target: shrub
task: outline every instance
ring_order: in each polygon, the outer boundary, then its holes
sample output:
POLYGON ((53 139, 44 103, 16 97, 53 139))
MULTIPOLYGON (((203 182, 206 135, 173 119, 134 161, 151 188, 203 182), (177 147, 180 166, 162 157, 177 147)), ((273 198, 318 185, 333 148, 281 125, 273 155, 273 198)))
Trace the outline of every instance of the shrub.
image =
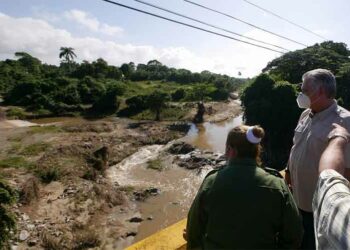
POLYGON ((11 214, 6 206, 12 204, 15 200, 15 193, 4 181, 0 180, 0 249, 4 249, 8 248, 8 241, 10 237, 10 231, 15 229, 15 220, 13 215, 11 214))
POLYGON ((171 94, 171 97, 173 101, 178 101, 184 98, 185 96, 185 90, 181 88, 181 89, 176 90, 176 91, 171 94))
POLYGON ((74 244, 73 249, 78 250, 84 249, 93 248, 100 246, 101 242, 98 233, 92 230, 84 230, 86 231, 76 232, 74 235, 74 244))
POLYGON ((56 167, 51 167, 47 166, 36 170, 36 173, 41 180, 42 182, 47 184, 53 181, 59 180, 61 176, 61 170, 56 167))
POLYGON ((7 118, 18 119, 22 119, 22 120, 26 118, 26 114, 24 110, 22 108, 14 107, 9 109, 6 112, 6 114, 7 118))

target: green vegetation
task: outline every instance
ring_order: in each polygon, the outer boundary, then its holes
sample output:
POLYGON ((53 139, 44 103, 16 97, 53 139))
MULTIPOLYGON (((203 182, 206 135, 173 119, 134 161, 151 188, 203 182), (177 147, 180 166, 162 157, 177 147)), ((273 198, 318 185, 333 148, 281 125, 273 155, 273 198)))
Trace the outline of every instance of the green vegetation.
POLYGON ((37 143, 31 144, 25 147, 20 153, 21 155, 28 156, 35 156, 48 149, 50 145, 48 143, 40 142, 41 143, 37 143))
POLYGON ((55 126, 34 126, 29 128, 31 129, 26 133, 32 134, 49 133, 58 133, 63 131, 62 128, 55 126))
POLYGON ((26 112, 21 108, 15 107, 11 107, 13 108, 9 108, 6 112, 6 117, 12 119, 25 119, 26 115, 26 112))
MULTIPOLYGON (((161 120, 172 121, 176 121, 181 119, 187 114, 188 110, 185 109, 180 107, 166 107, 161 110, 160 118, 161 120)), ((150 120, 154 119, 154 112, 153 112, 148 109, 130 117, 133 119, 138 120, 150 120)))
POLYGON ((12 204, 15 200, 15 194, 14 190, 7 185, 3 180, 0 180, 0 249, 5 249, 9 247, 8 245, 8 241, 10 237, 10 232, 11 230, 15 230, 15 221, 14 217, 10 212, 7 206, 12 204))
POLYGON ((45 167, 37 168, 35 172, 36 172, 36 175, 40 178, 43 183, 47 183, 47 184, 53 181, 59 180, 62 174, 60 169, 57 167, 51 166, 47 166, 45 167))
POLYGON ((158 171, 162 171, 164 168, 164 166, 161 159, 157 158, 158 159, 151 160, 147 162, 147 168, 150 169, 156 170, 158 171))
POLYGON ((350 52, 344 43, 336 43, 329 41, 300 50, 289 52, 278 58, 270 62, 264 70, 265 74, 262 74, 250 81, 242 92, 241 98, 244 109, 244 117, 247 124, 259 124, 266 130, 266 136, 263 142, 264 150, 263 157, 263 161, 265 165, 278 169, 284 168, 288 160, 289 152, 291 148, 294 131, 299 116, 302 110, 297 107, 296 98, 298 93, 296 84, 302 81, 302 75, 308 71, 317 68, 324 68, 329 69, 337 76, 338 100, 346 109, 350 109, 350 89, 349 85, 350 77, 350 52))
POLYGON ((35 165, 24 158, 20 156, 13 156, 15 157, 11 157, 5 158, 0 160, 0 168, 20 168, 31 169, 36 166, 35 165))
POLYGON ((229 93, 237 89, 246 80, 233 78, 226 75, 213 74, 208 71, 204 71, 200 73, 193 73, 187 70, 170 68, 155 60, 150 61, 146 64, 125 63, 118 67, 110 65, 101 58, 91 62, 76 63, 74 59, 76 55, 73 48, 61 47, 59 56, 62 60, 59 66, 43 64, 40 60, 24 52, 15 53, 17 60, 8 59, 0 62, 0 93, 3 97, 5 105, 20 106, 25 110, 15 108, 9 111, 8 116, 23 118, 29 113, 39 116, 51 116, 74 115, 79 114, 89 116, 104 116, 114 114, 120 109, 119 114, 127 116, 134 115, 146 109, 152 110, 155 114, 155 118, 159 118, 161 110, 165 107, 165 102, 193 101, 206 99, 215 100, 222 100, 227 99, 229 93), (134 102, 129 106, 129 100, 137 96, 142 96, 148 100, 146 107, 134 102), (159 108, 152 99, 162 96, 159 108), (166 97, 159 93, 155 92, 166 93, 166 97))

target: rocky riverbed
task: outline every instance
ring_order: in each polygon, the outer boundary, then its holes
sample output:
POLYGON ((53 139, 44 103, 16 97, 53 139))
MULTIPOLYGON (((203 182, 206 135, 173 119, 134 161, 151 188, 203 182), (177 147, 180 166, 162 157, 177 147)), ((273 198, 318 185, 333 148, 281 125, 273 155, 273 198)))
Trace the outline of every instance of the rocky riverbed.
MULTIPOLYGON (((191 145, 181 141, 190 126, 183 122, 172 122, 134 121, 116 118, 112 118, 101 121, 85 121, 56 123, 56 125, 13 128, 0 128, 0 166, 1 174, 19 193, 18 202, 12 209, 17 219, 17 230, 13 235, 11 243, 14 249, 84 249, 89 248, 120 249, 148 235, 161 228, 169 225, 185 216, 188 208, 203 177, 211 169, 225 164, 222 154, 197 149, 191 145), (177 189, 180 184, 184 189, 177 189)), ((229 102, 230 108, 234 107, 234 111, 227 112, 221 104, 217 104, 216 113, 210 116, 223 117, 222 111, 231 117, 240 112, 239 105, 229 102)))

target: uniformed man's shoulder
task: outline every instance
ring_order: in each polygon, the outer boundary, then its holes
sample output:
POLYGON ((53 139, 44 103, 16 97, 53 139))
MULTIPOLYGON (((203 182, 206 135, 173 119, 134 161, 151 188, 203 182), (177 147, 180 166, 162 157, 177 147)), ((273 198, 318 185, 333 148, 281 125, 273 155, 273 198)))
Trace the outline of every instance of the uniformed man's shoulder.
POLYGON ((206 174, 205 179, 210 178, 215 178, 217 173, 223 169, 221 166, 220 168, 216 168, 210 171, 206 174))
POLYGON ((208 172, 205 177, 203 181, 203 187, 204 189, 209 188, 211 187, 214 182, 216 178, 218 173, 224 168, 222 167, 218 168, 216 168, 208 172))
POLYGON ((261 179, 261 184, 265 187, 278 190, 285 190, 286 185, 284 180, 282 176, 278 171, 274 169, 268 168, 262 167, 264 168, 259 168, 259 176, 261 179))

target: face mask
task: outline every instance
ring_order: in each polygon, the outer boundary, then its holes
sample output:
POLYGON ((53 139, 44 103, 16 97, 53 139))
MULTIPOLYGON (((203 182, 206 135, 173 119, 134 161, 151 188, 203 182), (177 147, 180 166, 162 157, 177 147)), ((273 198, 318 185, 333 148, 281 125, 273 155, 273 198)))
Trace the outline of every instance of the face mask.
POLYGON ((296 100, 299 107, 300 108, 305 109, 310 108, 311 102, 309 97, 301 92, 300 92, 297 98, 297 100, 296 100))

